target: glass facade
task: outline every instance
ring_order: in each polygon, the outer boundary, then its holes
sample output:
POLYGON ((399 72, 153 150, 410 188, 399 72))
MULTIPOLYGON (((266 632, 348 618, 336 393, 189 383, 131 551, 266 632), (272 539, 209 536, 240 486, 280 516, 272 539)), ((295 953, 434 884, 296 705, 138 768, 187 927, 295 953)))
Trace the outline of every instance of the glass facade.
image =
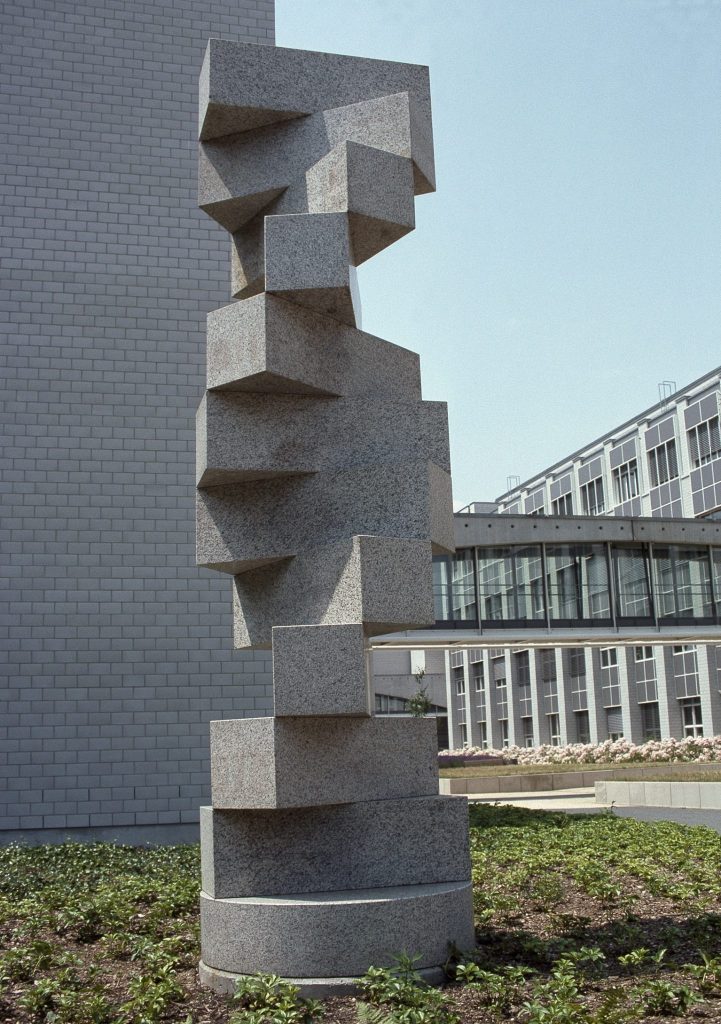
POLYGON ((721 623, 721 547, 645 544, 586 543, 493 546, 462 550, 452 556, 434 557, 434 600, 437 625, 486 629, 573 625, 640 625, 658 623, 721 623))
POLYGON ((659 619, 690 620, 714 620, 714 601, 711 578, 712 567, 709 548, 687 548, 676 546, 661 546, 653 545, 653 558, 657 611, 659 619))
POLYGON ((610 619, 610 597, 606 545, 585 544, 581 545, 547 545, 545 549, 547 587, 550 617, 556 623, 610 619))

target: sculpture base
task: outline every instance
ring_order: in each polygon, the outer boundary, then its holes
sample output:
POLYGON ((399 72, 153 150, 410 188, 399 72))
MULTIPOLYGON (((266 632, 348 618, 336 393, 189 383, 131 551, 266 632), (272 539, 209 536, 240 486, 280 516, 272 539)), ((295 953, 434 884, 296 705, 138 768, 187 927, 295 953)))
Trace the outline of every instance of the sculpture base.
POLYGON ((354 978, 362 976, 369 966, 394 966, 396 956, 403 952, 418 956, 417 969, 438 968, 446 962, 451 943, 463 950, 474 947, 471 881, 462 881, 279 896, 216 899, 201 892, 201 956, 204 970, 233 975, 272 973, 291 979, 302 979, 308 990, 329 980, 348 991, 354 978))
MULTIPOLYGON (((298 987, 300 997, 322 999, 334 996, 349 996, 358 994, 358 977, 332 977, 330 978, 288 978, 284 980, 298 987)), ((233 995, 237 980, 244 975, 210 968, 201 960, 199 964, 199 979, 202 986, 212 989, 222 995, 233 995)), ((447 977, 441 966, 417 971, 422 978, 428 985, 441 986, 447 977)))

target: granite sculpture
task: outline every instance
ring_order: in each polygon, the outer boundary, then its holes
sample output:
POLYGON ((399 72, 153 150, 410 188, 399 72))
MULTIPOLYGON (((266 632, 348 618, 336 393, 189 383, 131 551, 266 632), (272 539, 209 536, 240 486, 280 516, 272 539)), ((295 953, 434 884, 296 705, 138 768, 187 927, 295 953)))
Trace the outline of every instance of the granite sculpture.
POLYGON ((197 563, 233 576, 235 647, 273 649, 274 716, 211 723, 212 807, 202 809, 201 979, 221 991, 231 991, 237 975, 264 971, 295 979, 305 991, 341 991, 371 964, 389 964, 401 949, 420 954, 419 967, 433 971, 447 958, 448 944, 473 945, 466 802, 438 795, 435 722, 374 717, 367 656, 369 637, 433 622, 431 555, 454 547, 446 405, 422 400, 418 355, 361 331, 354 269, 414 228, 414 196, 435 189, 428 69, 424 67, 336 55, 210 40, 201 74, 199 206, 231 234, 232 304, 208 315, 207 388, 197 416, 197 563))

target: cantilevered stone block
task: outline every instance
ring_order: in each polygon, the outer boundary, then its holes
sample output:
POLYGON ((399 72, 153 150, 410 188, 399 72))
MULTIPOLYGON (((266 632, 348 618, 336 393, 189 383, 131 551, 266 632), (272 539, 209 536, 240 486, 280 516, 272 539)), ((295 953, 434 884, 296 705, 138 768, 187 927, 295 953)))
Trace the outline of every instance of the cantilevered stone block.
MULTIPOLYGON (((196 557, 199 564, 235 575, 246 571, 256 560, 285 558, 315 550, 320 561, 326 546, 338 542, 349 544, 349 539, 364 530, 382 537, 430 541, 435 552, 452 551, 453 535, 448 526, 452 492, 448 474, 429 463, 409 462, 386 465, 360 466, 349 469, 304 475, 290 474, 276 478, 208 488, 196 493, 196 557)), ((335 589, 337 557, 331 552, 328 573, 322 576, 335 589)))
POLYGON ((234 611, 234 641, 236 648, 269 648, 271 644, 271 625, 293 625, 300 621, 327 624, 363 623, 365 636, 419 627, 433 621, 431 550, 429 542, 383 537, 355 537, 304 552, 268 568, 249 571, 235 576, 234 611))
POLYGON ((413 950, 418 956, 417 969, 445 963, 451 944, 465 951, 474 945, 473 922, 469 910, 472 893, 470 881, 369 889, 286 896, 215 900, 201 893, 201 951, 203 965, 235 973, 274 972, 297 979, 343 977, 347 979, 364 973, 369 965, 392 966, 400 950, 413 950))
MULTIPOLYGON (((320 212, 312 207, 319 199, 318 185, 313 189, 314 168, 327 160, 327 155, 349 144, 383 152, 392 159, 388 162, 365 155, 387 179, 388 188, 396 194, 391 204, 375 184, 379 217, 385 210, 392 214, 412 203, 418 175, 432 167, 432 139, 418 127, 416 102, 412 94, 402 93, 320 112, 311 116, 200 145, 198 202, 202 209, 230 232, 240 233, 258 213, 283 214, 320 212), (408 181, 408 198, 404 201, 397 186, 408 181), (406 170, 393 163, 393 157, 410 161, 406 170)), ((363 167, 363 154, 357 154, 353 178, 356 201, 368 207, 373 194, 363 167)), ((344 168, 344 191, 347 195, 347 172, 344 168)), ((330 180, 327 185, 335 192, 337 182, 330 180)), ((339 201, 338 209, 348 210, 346 202, 339 201)))
POLYGON ((201 808, 202 890, 216 898, 270 895, 467 880, 470 876, 470 860, 467 841, 468 812, 466 799, 437 796, 391 799, 276 811, 224 811, 207 807, 201 808))
POLYGON ((258 559, 286 557, 317 549, 319 559, 326 545, 338 542, 346 543, 363 529, 382 537, 430 541, 437 550, 448 549, 449 536, 442 512, 451 496, 448 475, 423 462, 401 462, 396 464, 364 466, 307 475, 294 474, 199 490, 196 497, 197 562, 235 575, 245 571, 244 563, 258 559))
POLYGON ((368 395, 338 399, 310 396, 276 395, 271 403, 262 393, 208 393, 201 402, 196 418, 197 484, 202 487, 297 473, 309 473, 357 467, 428 460, 448 472, 447 413, 445 403, 392 401, 368 395))
POLYGON ((415 223, 413 193, 413 169, 410 159, 353 142, 344 142, 313 166, 306 174, 309 213, 347 212, 351 244, 351 262, 357 266, 412 230, 415 223))
POLYGON ((342 214, 302 215, 274 216, 265 218, 265 287, 268 291, 351 325, 360 322, 356 279, 352 259, 347 217, 342 214))
POLYGON ((275 717, 346 715, 370 715, 370 687, 365 640, 361 624, 273 627, 272 633, 274 713, 275 717))
POLYGON ((357 718, 257 718, 214 721, 210 725, 212 805, 217 809, 260 809, 300 807, 437 794, 438 786, 436 726, 433 719, 357 718))
MULTIPOLYGON (((417 105, 418 118, 429 136, 431 132, 430 90, 428 67, 340 55, 247 44, 239 44, 211 38, 207 48, 200 76, 200 138, 208 140, 292 119, 302 115, 398 93, 411 93, 417 105)), ((426 170, 418 191, 434 191, 434 173, 432 164, 426 170)))
POLYGON ((207 388, 228 391, 252 391, 261 393, 314 394, 333 396, 366 394, 406 401, 421 400, 419 360, 417 354, 379 338, 341 324, 337 320, 264 293, 250 299, 224 306, 207 315, 207 388))

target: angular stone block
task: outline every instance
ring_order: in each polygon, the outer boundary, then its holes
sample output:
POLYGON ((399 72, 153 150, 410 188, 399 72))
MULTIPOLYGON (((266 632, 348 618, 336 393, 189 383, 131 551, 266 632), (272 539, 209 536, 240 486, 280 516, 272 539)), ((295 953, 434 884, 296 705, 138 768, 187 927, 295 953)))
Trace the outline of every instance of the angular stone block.
MULTIPOLYGON (((291 214, 319 212, 314 206, 319 197, 317 189, 313 190, 314 167, 326 162, 329 151, 338 151, 347 144, 386 154, 389 160, 367 156, 385 174, 388 189, 393 193, 401 182, 407 182, 408 194, 406 199, 396 192, 396 201, 390 204, 378 183, 369 182, 363 167, 363 154, 357 154, 353 178, 355 201, 366 207, 371 196, 377 202, 379 211, 389 210, 392 220, 401 203, 406 218, 414 194, 424 190, 423 182, 434 164, 431 132, 420 130, 415 98, 407 92, 319 112, 312 116, 200 145, 198 202, 201 208, 229 231, 235 233, 246 230, 251 220, 263 210, 270 214, 291 214), (404 170, 392 158, 411 161, 404 170)), ((335 208, 346 211, 348 204, 344 201, 335 208)))
POLYGON ((269 648, 271 644, 271 625, 292 625, 300 621, 327 624, 362 623, 366 636, 420 627, 433 623, 433 605, 431 551, 428 542, 384 537, 354 537, 299 553, 294 557, 267 568, 244 571, 234 577, 234 643, 237 648, 269 648))
POLYGON ((412 164, 409 158, 353 142, 344 142, 329 153, 306 173, 309 214, 343 212, 348 214, 351 248, 351 262, 357 266, 411 231, 415 225, 412 164))
POLYGON ((448 473, 448 436, 446 403, 389 400, 370 395, 335 398, 278 394, 270 403, 265 395, 248 392, 206 394, 200 404, 196 418, 197 485, 201 488, 240 481, 297 473, 306 473, 427 460, 448 473))
POLYGON ((419 360, 417 354, 324 316, 266 293, 241 302, 235 302, 207 314, 207 388, 228 391, 251 391, 263 393, 311 394, 332 396, 368 394, 406 401, 421 400, 419 360))
POLYGON ((274 627, 272 632, 274 713, 275 717, 346 715, 370 715, 370 682, 367 661, 367 652, 362 626, 357 624, 274 627))
POLYGON ((287 810, 223 811, 207 807, 201 808, 201 851, 203 891, 216 898, 277 895, 307 892, 470 880, 471 870, 467 839, 468 827, 467 800, 452 797, 428 796, 287 810))
MULTIPOLYGON (((428 67, 341 55, 237 43, 211 38, 207 48, 200 75, 200 138, 208 140, 294 119, 304 115, 400 93, 410 93, 417 108, 417 119, 425 134, 432 134, 428 67)), ((431 162, 425 169, 418 191, 434 191, 434 170, 431 162)))
MULTIPOLYGON (((276 479, 265 479, 199 490, 196 499, 196 557, 199 564, 235 575, 246 571, 248 562, 287 557, 318 550, 318 594, 325 593, 326 582, 334 584, 350 556, 330 547, 338 542, 350 543, 350 538, 364 531, 381 537, 429 541, 438 549, 447 546, 449 535, 445 520, 438 514, 438 508, 449 507, 450 485, 447 475, 422 462, 405 462, 304 475, 287 473, 276 479)), ((276 624, 287 625, 313 620, 294 618, 276 624)), ((340 620, 334 614, 333 623, 361 620, 355 615, 340 620)))
POLYGON ((449 882, 434 884, 276 897, 255 897, 219 900, 201 893, 201 950, 203 963, 212 968, 238 973, 273 972, 297 978, 360 976, 371 966, 392 966, 399 952, 407 949, 420 956, 417 966, 423 968, 446 962, 450 942, 464 950, 474 947, 471 882, 449 882))
POLYGON ((251 809, 300 807, 437 794, 438 787, 436 727, 433 719, 352 718, 298 719, 258 718, 210 722, 212 805, 217 809, 251 809))
POLYGON ((294 214, 283 216, 265 216, 265 287, 267 291, 354 326, 360 321, 357 312, 357 283, 352 258, 348 221, 344 214, 294 214))

